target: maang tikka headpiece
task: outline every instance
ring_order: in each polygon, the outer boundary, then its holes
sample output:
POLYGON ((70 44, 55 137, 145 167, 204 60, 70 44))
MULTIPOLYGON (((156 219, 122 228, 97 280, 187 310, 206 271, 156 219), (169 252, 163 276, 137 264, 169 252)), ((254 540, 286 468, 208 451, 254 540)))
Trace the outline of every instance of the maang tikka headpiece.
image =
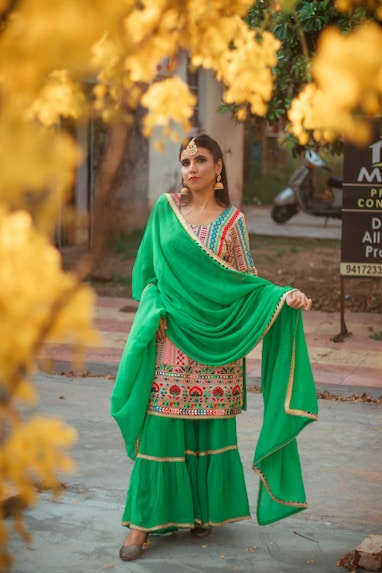
POLYGON ((197 145, 196 147, 195 141, 196 140, 192 139, 187 146, 184 151, 189 156, 193 156, 197 154, 198 150, 197 145))

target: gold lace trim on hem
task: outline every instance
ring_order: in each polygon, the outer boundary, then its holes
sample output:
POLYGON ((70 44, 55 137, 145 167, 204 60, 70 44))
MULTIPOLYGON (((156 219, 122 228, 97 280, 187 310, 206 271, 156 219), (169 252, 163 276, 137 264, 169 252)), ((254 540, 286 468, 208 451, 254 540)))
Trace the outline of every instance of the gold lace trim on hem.
POLYGON ((185 462, 187 456, 201 457, 211 455, 218 455, 230 451, 238 450, 238 445, 231 445, 219 449, 202 451, 185 450, 185 456, 171 457, 159 457, 141 453, 137 454, 136 458, 143 459, 150 461, 161 462, 173 462, 177 463, 181 462, 185 462))
POLYGON ((162 462, 174 462, 178 463, 181 462, 185 462, 185 457, 158 457, 139 453, 138 452, 137 459, 144 459, 149 461, 162 462))
POLYGON ((149 532, 153 532, 171 527, 176 527, 188 529, 191 529, 195 527, 195 523, 185 523, 169 522, 165 524, 158 525, 150 528, 147 528, 131 524, 130 520, 121 523, 122 526, 127 526, 131 529, 135 529, 140 531, 149 532))
POLYGON ((215 450, 211 450, 203 451, 202 452, 198 451, 186 450, 185 453, 187 455, 200 457, 201 456, 214 455, 234 450, 238 450, 238 446, 236 445, 232 445, 230 446, 226 446, 226 447, 215 450))
POLYGON ((218 527, 223 526, 227 524, 232 523, 239 521, 248 520, 252 519, 252 517, 249 513, 248 515, 230 518, 221 522, 216 522, 212 521, 202 522, 202 520, 196 518, 193 523, 188 523, 170 522, 159 525, 149 528, 144 527, 131 524, 131 521, 126 521, 121 523, 122 526, 127 526, 131 529, 135 529, 140 531, 149 532, 153 532, 157 531, 171 527, 176 527, 184 529, 192 529, 195 527, 218 527))

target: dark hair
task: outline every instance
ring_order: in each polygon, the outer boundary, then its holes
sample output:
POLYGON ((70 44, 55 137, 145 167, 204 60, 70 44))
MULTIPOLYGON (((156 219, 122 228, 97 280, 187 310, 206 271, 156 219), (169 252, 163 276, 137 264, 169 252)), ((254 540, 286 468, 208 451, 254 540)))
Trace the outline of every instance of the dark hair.
MULTIPOLYGON (((227 207, 231 204, 229 196, 228 184, 226 172, 223 157, 223 153, 219 144, 207 134, 200 134, 193 138, 191 137, 181 145, 179 153, 179 159, 180 161, 181 154, 186 148, 190 141, 193 139, 197 147, 201 147, 207 149, 213 157, 215 163, 217 163, 220 158, 222 162, 221 181, 224 188, 222 189, 215 190, 215 198, 217 203, 227 207)), ((185 198, 182 198, 182 202, 187 203, 189 199, 185 198)))

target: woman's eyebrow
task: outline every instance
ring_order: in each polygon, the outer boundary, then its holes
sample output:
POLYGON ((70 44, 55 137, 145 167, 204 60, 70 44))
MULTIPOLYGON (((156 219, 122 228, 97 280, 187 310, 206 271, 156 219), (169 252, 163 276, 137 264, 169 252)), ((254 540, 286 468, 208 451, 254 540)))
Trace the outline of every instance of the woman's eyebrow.
POLYGON ((184 160, 188 160, 202 158, 207 158, 207 155, 200 153, 197 154, 191 158, 187 156, 180 160, 183 162, 184 160))

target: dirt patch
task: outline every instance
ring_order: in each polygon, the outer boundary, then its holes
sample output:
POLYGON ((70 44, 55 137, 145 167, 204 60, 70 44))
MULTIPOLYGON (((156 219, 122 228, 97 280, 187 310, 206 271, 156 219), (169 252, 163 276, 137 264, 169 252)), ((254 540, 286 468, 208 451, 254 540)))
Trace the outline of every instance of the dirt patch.
MULTIPOLYGON (((313 299, 313 309, 329 312, 336 312, 340 310, 341 277, 339 272, 340 258, 340 242, 332 240, 296 239, 252 236, 251 241, 251 250, 260 275, 277 284, 297 287, 313 299)), ((378 279, 360 278, 352 278, 346 277, 344 281, 345 301, 345 309, 354 312, 382 312, 382 277, 378 279)))
MULTIPOLYGON (((329 312, 338 312, 340 308, 340 292, 341 284, 339 271, 340 257, 340 242, 333 240, 303 239, 251 236, 250 241, 253 259, 260 275, 278 285, 289 285, 300 289, 313 299, 313 309, 329 312)), ((131 274, 135 256, 141 237, 141 233, 135 233, 111 244, 100 263, 91 276, 90 281, 98 295, 131 298, 131 274)), ((356 312, 382 312, 382 278, 371 279, 365 278, 346 278, 344 282, 345 286, 345 310, 356 312)), ((82 253, 79 249, 68 248, 63 250, 64 268, 71 268, 82 253)))

